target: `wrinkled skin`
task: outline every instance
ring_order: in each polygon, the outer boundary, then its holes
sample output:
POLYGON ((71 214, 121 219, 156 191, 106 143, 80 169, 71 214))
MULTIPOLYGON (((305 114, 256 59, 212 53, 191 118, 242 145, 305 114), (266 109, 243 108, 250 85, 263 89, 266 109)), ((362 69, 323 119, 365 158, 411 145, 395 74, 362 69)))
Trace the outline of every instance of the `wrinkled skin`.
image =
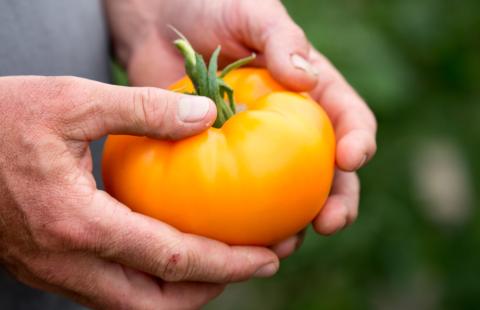
POLYGON ((251 247, 231 247, 216 241, 182 233, 160 222, 133 212, 97 188, 92 173, 92 162, 88 142, 110 133, 119 133, 150 136, 156 138, 180 138, 200 132, 212 124, 216 114, 213 102, 201 97, 193 97, 158 89, 118 87, 73 77, 2 77, 0 81, 0 116, 2 127, 0 136, 0 262, 20 280, 34 287, 63 294, 87 305, 98 308, 159 309, 195 308, 202 305, 222 291, 224 283, 244 280, 254 276, 262 277, 274 275, 278 267, 278 257, 267 248, 251 247), (201 119, 183 121, 179 111, 187 105, 207 104, 208 110, 201 119))
MULTIPOLYGON (((116 133, 175 139, 196 134, 213 123, 216 109, 210 101, 206 114, 191 121, 181 121, 179 114, 181 99, 187 96, 151 88, 122 88, 70 77, 0 77, 0 259, 2 264, 20 280, 34 287, 68 296, 86 305, 98 308, 155 309, 192 309, 200 307, 219 294, 226 283, 244 280, 254 276, 272 276, 278 268, 278 257, 288 256, 300 242, 299 236, 294 236, 273 247, 277 255, 265 248, 251 247, 230 247, 219 242, 182 233, 160 222, 133 212, 103 192, 97 190, 91 172, 92 164, 87 142, 105 135, 116 133)), ((330 116, 336 130, 337 148, 336 160, 338 168, 332 192, 321 212, 313 222, 314 229, 323 234, 332 234, 353 221, 357 216, 359 185, 355 172, 375 154, 375 119, 366 105, 325 58, 311 48, 303 33, 290 19, 279 1, 269 0, 197 0, 105 0, 117 54, 127 68, 131 82, 138 86, 167 86, 183 74, 182 61, 170 45, 173 35, 164 25, 172 24, 189 37, 197 50, 208 55, 218 43, 223 46, 223 63, 245 56, 253 50, 259 55, 255 65, 267 67, 278 81, 295 90, 308 90, 330 116)), ((199 100, 190 98, 188 102, 199 105, 199 100)))

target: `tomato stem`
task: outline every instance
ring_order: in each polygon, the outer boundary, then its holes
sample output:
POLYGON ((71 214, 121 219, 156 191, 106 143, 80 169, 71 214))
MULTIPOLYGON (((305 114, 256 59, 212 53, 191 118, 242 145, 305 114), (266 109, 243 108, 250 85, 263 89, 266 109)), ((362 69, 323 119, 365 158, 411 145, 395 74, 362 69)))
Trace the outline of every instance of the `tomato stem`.
POLYGON ((227 74, 239 68, 240 67, 245 65, 249 63, 255 59, 257 54, 253 53, 250 56, 240 59, 226 66, 222 71, 219 76, 219 78, 223 79, 227 74))
POLYGON ((218 65, 218 58, 221 48, 219 45, 213 53, 208 64, 208 68, 202 56, 194 50, 190 43, 182 34, 172 27, 171 28, 181 37, 173 42, 185 59, 185 70, 193 85, 195 90, 194 95, 205 96, 210 98, 215 102, 217 109, 217 118, 212 127, 220 128, 228 119, 234 115, 236 111, 233 93, 233 89, 227 85, 223 79, 228 73, 251 62, 255 58, 255 54, 242 59, 238 60, 224 68, 220 74, 217 73, 218 65))

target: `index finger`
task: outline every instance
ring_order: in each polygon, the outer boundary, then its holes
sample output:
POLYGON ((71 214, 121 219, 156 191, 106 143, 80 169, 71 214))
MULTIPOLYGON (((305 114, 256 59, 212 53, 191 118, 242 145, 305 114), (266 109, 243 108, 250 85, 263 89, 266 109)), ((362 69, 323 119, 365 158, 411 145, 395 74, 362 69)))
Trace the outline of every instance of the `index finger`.
POLYGON ((97 191, 92 202, 92 207, 98 214, 97 219, 91 228, 90 237, 85 246, 87 250, 95 251, 100 257, 117 262, 158 277, 168 282, 187 281, 195 281, 217 283, 235 282, 245 280, 253 276, 262 277, 272 276, 277 271, 279 263, 276 254, 264 247, 230 246, 210 239, 183 233, 155 219, 133 212, 102 191, 97 191))
POLYGON ((316 50, 312 49, 310 55, 310 61, 319 73, 319 79, 316 87, 310 93, 313 98, 321 104, 331 119, 335 129, 337 141, 337 148, 336 161, 339 168, 346 171, 353 171, 358 169, 366 163, 376 153, 376 135, 377 125, 374 115, 362 98, 358 95, 328 60, 316 50))

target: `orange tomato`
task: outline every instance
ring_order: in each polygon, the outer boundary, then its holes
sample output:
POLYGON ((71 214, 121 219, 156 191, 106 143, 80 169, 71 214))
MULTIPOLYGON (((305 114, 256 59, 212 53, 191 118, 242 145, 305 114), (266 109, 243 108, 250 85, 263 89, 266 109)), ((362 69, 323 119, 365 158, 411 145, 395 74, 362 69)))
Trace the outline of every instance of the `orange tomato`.
MULTIPOLYGON (((290 92, 275 82, 265 69, 244 68, 229 73, 224 81, 234 89, 235 101, 246 106, 246 110, 235 114, 220 128, 211 128, 198 135, 179 141, 164 141, 141 137, 115 135, 108 138, 105 146, 103 162, 103 176, 106 189, 113 196, 136 212, 142 213, 172 225, 183 232, 201 235, 235 245, 272 245, 302 230, 319 212, 329 193, 334 172, 335 137, 330 120, 320 106, 306 95, 290 92)), ((170 88, 185 91, 193 91, 189 78, 184 78, 170 88)))

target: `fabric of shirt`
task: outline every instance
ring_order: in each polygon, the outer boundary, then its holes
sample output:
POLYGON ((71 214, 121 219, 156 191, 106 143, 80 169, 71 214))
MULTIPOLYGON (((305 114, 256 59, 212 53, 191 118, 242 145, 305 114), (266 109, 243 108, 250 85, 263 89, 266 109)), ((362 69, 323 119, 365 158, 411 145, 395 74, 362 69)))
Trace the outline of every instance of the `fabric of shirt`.
MULTIPOLYGON (((101 0, 0 0, 0 76, 21 75, 45 75, 49 76, 68 75, 82 77, 104 82, 110 82, 110 63, 108 34, 101 0)), ((42 309, 52 310, 61 309, 82 309, 84 308, 62 297, 33 289, 18 282, 8 275, 0 267, 0 309, 27 309, 31 310, 42 309)), ((91 144, 94 163, 94 173, 98 186, 102 187, 100 176, 100 159, 103 141, 98 141, 91 144)))

